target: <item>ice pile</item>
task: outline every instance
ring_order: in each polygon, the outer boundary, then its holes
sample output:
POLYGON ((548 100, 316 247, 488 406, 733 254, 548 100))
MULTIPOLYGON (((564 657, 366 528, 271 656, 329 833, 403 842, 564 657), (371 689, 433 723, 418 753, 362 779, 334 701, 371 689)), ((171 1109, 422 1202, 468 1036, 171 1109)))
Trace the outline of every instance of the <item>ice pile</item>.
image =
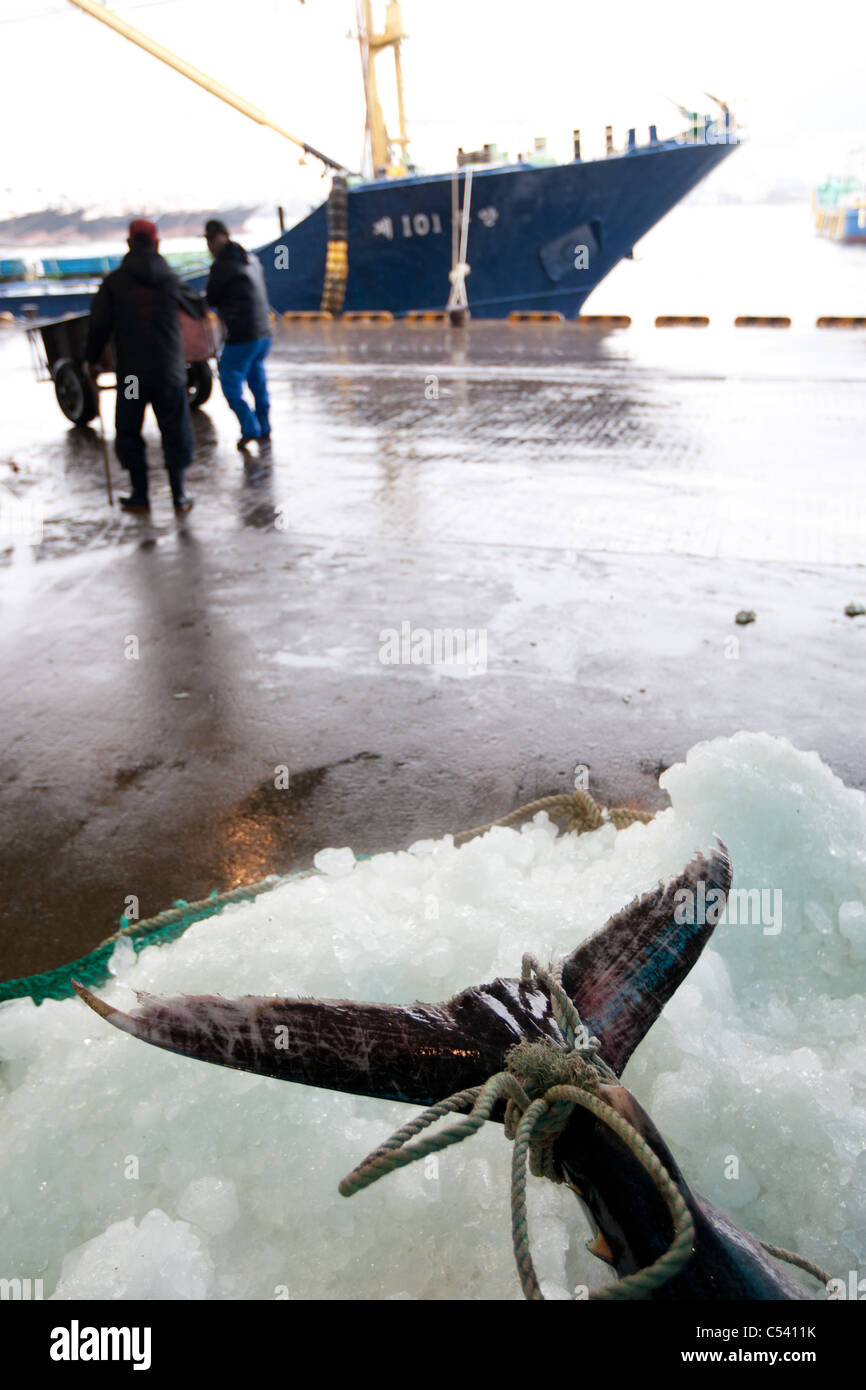
MULTIPOLYGON (((866 910, 866 796, 845 787, 818 759, 766 734, 743 734, 698 745, 661 779, 673 804, 649 825, 561 837, 542 815, 520 832, 500 828, 458 850, 446 839, 358 863, 346 849, 322 851, 318 876, 298 880, 192 928, 170 946, 114 957, 115 979, 98 992, 125 1009, 134 1003, 130 985, 157 993, 279 994, 405 1002, 446 998, 469 984, 518 973, 524 950, 549 959, 571 949, 635 894, 678 872, 717 830, 730 845, 737 888, 762 890, 741 905, 738 923, 722 922, 709 948, 630 1063, 624 1079, 655 1119, 692 1184, 758 1235, 816 1258, 839 1278, 866 1274, 866 910)), ((0 1233, 4 1277, 39 1278, 56 1298, 520 1298, 510 1247, 508 1196, 510 1149, 499 1125, 346 1201, 336 1193, 338 1180, 412 1113, 407 1107, 308 1089, 175 1057, 122 1035, 72 1000, 0 1007, 2 1126, 0 1233)), ((609 1272, 583 1250, 587 1226, 570 1191, 532 1181, 530 1211, 533 1250, 547 1296, 564 1297, 578 1284, 601 1285, 609 1272)))

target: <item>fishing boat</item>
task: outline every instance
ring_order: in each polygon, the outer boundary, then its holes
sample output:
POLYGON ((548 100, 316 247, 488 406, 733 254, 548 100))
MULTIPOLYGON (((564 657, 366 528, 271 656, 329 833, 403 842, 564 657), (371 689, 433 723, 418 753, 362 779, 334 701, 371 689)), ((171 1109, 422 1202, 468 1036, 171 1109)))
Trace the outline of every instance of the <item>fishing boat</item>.
MULTIPOLYGON (((334 171, 330 197, 306 217, 258 250, 273 310, 279 313, 365 313, 382 311, 399 318, 411 313, 468 311, 480 318, 503 318, 514 312, 550 313, 574 320, 592 291, 623 258, 632 258, 634 245, 726 157, 739 142, 731 109, 720 101, 716 115, 691 114, 686 131, 664 140, 651 125, 644 143, 629 129, 623 148, 615 148, 612 128, 607 126, 604 157, 582 160, 580 131, 572 132, 573 159, 559 164, 548 157, 544 139, 536 140, 533 150, 510 161, 492 143, 477 151, 458 151, 455 170, 430 175, 417 171, 410 160, 403 96, 401 49, 405 37, 399 0, 388 0, 383 30, 375 30, 371 0, 359 0, 356 10, 366 112, 364 167, 355 173, 269 119, 265 113, 148 37, 95 0, 69 1, 253 120, 283 135, 334 171), (394 59, 399 135, 389 134, 378 96, 376 61, 389 49, 394 59)), ((2 307, 22 313, 20 295, 6 294, 2 307)), ((204 286, 204 277, 188 277, 193 285, 204 286)), ((33 305, 34 285, 23 301, 33 305)), ((57 299, 51 310, 63 312, 57 299)))
MULTIPOLYGON (((31 262, 16 258, 0 260, 0 312, 14 312, 16 317, 31 319, 38 317, 86 313, 103 277, 122 263, 122 254, 110 255, 51 258, 45 257, 31 262)), ((168 262, 184 279, 201 272, 207 260, 207 256, 186 252, 170 252, 165 255, 168 262)))
POLYGON ((866 244, 866 183, 853 177, 844 179, 838 178, 828 179, 816 189, 813 195, 813 207, 817 233, 837 242, 866 244))
POLYGON ((60 316, 68 314, 87 313, 100 281, 90 278, 78 281, 58 283, 50 280, 33 278, 27 274, 28 266, 17 275, 7 277, 0 285, 0 320, 12 318, 30 320, 47 316, 60 316))
POLYGON ((322 206, 259 252, 273 306, 279 311, 333 308, 356 312, 385 310, 400 318, 409 312, 446 310, 452 271, 469 264, 465 288, 473 316, 500 319, 515 311, 553 311, 574 320, 591 292, 623 258, 631 258, 635 244, 728 154, 730 144, 692 146, 656 139, 653 133, 648 145, 631 147, 602 160, 552 165, 528 158, 518 163, 474 168, 471 183, 466 172, 349 182, 346 199, 347 257, 344 299, 339 307, 323 295, 329 240, 329 203, 322 206), (467 260, 455 258, 453 244, 461 217, 469 217, 467 260))

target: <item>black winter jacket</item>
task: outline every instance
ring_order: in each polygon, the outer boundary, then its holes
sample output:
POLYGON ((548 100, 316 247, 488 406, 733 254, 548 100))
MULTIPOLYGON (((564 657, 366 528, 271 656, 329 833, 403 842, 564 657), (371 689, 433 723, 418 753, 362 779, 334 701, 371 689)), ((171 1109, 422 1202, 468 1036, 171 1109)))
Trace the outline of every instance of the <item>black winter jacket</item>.
POLYGON ((146 384, 182 385, 187 381, 183 342, 177 313, 181 309, 195 318, 202 318, 207 309, 200 295, 182 282, 159 253, 151 249, 133 249, 125 256, 120 266, 106 277, 92 304, 86 346, 87 362, 98 362, 108 338, 113 335, 118 378, 136 374, 146 384))
POLYGON ((245 343, 272 336, 269 315, 269 305, 262 267, 256 256, 248 253, 237 243, 229 241, 214 259, 206 289, 207 302, 217 309, 225 325, 227 344, 245 343))

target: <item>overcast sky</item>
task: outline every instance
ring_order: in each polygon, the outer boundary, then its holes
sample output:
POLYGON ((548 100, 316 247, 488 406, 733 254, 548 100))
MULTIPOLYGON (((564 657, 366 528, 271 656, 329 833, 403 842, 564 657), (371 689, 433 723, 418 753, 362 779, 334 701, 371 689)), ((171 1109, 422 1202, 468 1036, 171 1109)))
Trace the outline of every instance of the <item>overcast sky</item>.
MULTIPOLYGON (((572 127, 581 127, 585 154, 601 151, 605 122, 623 139, 626 127, 657 123, 661 134, 679 129, 679 117, 667 98, 709 110, 704 90, 729 100, 747 125, 752 143, 711 176, 728 190, 797 177, 813 182, 829 172, 860 171, 866 157, 866 2, 841 0, 806 6, 773 0, 616 0, 599 6, 572 0, 404 0, 406 106, 415 161, 433 170, 453 167, 455 149, 494 141, 513 154, 530 147, 534 135, 547 135, 552 152, 568 158, 572 127)), ((0 0, 0 35, 3 57, 0 212, 22 211, 60 202, 126 208, 155 205, 217 207, 242 202, 307 206, 319 203, 329 187, 315 161, 300 168, 295 147, 246 120, 63 0, 0 0)), ((353 0, 143 0, 113 0, 110 8, 259 106, 294 133, 357 169, 363 130, 363 102, 353 0)), ((374 0, 374 14, 384 17, 384 0, 374 0)))

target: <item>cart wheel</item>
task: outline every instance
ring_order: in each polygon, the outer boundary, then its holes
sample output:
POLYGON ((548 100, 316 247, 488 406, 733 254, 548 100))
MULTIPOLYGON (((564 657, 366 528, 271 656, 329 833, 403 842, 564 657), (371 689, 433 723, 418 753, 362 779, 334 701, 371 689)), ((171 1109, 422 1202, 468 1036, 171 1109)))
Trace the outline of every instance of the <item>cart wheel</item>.
POLYGON ((188 363, 187 370, 187 387, 189 403, 192 409, 198 408, 205 404, 211 395, 213 380, 211 368, 207 361, 188 363))
POLYGON ((53 367, 53 377, 56 397, 61 410, 67 419, 78 425, 85 425, 99 413, 95 385, 85 377, 75 362, 70 359, 62 359, 53 367))

